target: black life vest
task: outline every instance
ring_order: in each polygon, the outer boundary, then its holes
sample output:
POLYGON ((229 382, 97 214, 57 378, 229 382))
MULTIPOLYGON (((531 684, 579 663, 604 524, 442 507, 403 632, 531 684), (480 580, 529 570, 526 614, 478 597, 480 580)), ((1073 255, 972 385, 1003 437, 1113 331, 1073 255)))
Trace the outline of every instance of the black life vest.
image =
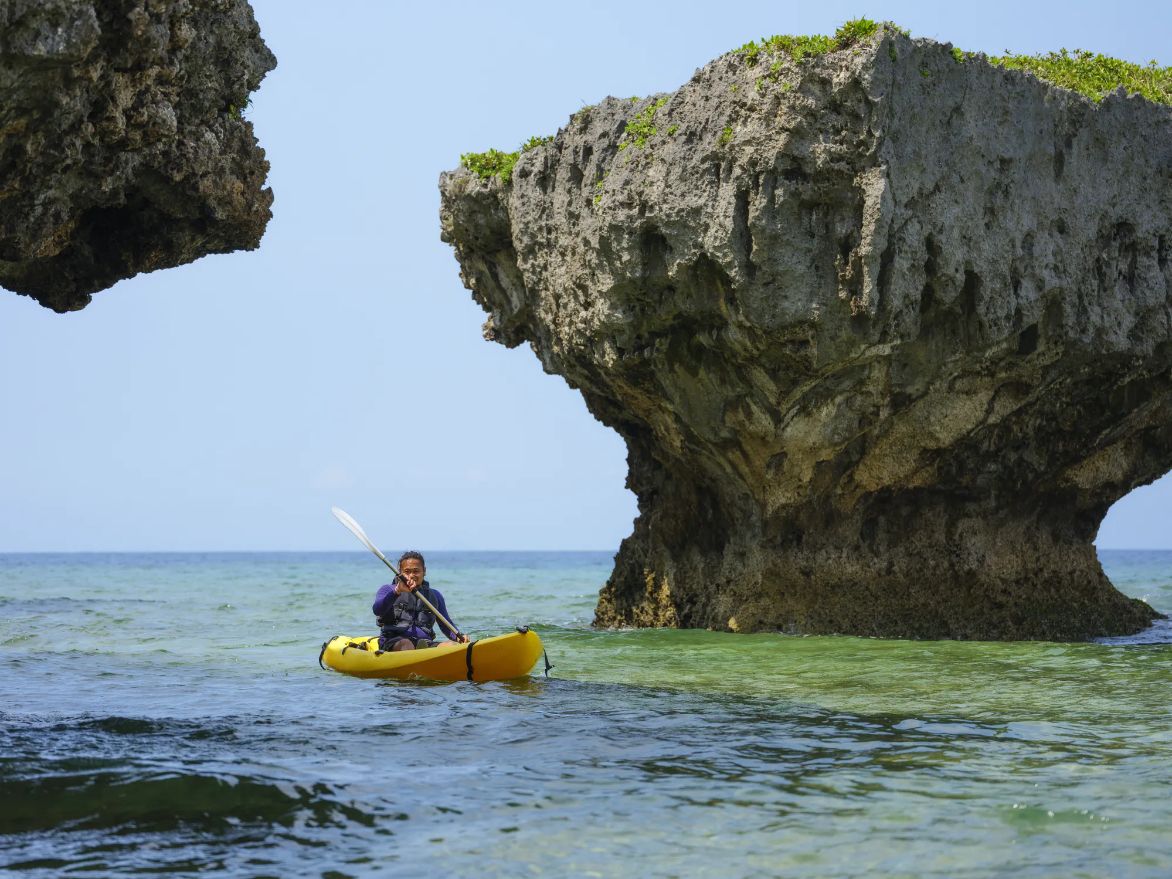
MULTIPOLYGON (((391 606, 385 614, 377 619, 383 636, 401 636, 414 626, 426 632, 428 640, 434 640, 436 620, 434 615, 418 597, 415 592, 397 593, 391 606)), ((426 580, 417 591, 434 604, 435 600, 428 584, 426 580)))

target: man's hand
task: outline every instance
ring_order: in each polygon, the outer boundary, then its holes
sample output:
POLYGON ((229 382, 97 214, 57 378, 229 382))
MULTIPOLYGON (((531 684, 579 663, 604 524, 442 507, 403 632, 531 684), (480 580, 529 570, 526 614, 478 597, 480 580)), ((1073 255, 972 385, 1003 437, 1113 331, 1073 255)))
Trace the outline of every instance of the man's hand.
POLYGON ((457 633, 454 639, 457 643, 463 644, 468 643, 470 639, 467 634, 463 633, 457 633))

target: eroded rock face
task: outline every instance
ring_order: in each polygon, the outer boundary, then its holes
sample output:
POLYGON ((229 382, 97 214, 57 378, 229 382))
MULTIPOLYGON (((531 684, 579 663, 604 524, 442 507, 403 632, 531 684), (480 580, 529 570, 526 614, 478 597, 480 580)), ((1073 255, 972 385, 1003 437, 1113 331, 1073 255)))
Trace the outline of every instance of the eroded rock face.
POLYGON ((257 247, 270 215, 272 192, 263 186, 269 166, 240 110, 276 61, 263 42, 249 4, 239 0, 0 0, 0 284, 60 312, 84 308, 92 293, 138 273, 183 264, 207 254, 257 247))
POLYGON ((1100 568, 1092 540, 1111 503, 1172 467, 1172 112, 1142 99, 1113 95, 1100 104, 978 59, 956 62, 946 46, 887 33, 874 43, 775 68, 731 53, 711 63, 655 110, 647 143, 624 147, 626 123, 654 103, 612 100, 576 114, 551 143, 522 154, 509 185, 458 170, 441 177, 443 238, 454 245, 464 281, 489 314, 485 336, 510 346, 529 341, 545 367, 581 390, 592 413, 625 437, 639 516, 600 599, 595 623, 924 637, 1074 639, 1140 630, 1157 614, 1115 590, 1100 568))

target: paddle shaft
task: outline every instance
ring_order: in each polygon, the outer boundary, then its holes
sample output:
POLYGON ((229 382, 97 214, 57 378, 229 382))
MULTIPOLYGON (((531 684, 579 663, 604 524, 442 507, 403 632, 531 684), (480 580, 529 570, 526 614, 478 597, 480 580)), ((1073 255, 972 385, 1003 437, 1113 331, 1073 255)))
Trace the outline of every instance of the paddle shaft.
MULTIPOLYGON (((397 579, 402 579, 405 584, 409 582, 371 541, 355 520, 338 507, 333 507, 332 511, 336 518, 345 526, 392 571, 397 579)), ((416 596, 433 614, 439 622, 449 630, 458 635, 463 634, 438 611, 424 595, 419 592, 418 587, 412 591, 416 596)))

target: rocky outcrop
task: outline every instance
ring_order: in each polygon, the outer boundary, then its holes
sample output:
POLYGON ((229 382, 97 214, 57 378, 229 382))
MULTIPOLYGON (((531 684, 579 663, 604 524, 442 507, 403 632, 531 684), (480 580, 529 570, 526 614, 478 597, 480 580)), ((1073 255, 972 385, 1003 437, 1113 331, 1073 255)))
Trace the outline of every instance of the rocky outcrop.
POLYGON ((707 65, 674 94, 635 102, 611 99, 576 114, 553 141, 521 154, 509 183, 456 170, 441 177, 443 238, 454 246, 465 283, 488 313, 485 336, 511 346, 529 342, 545 367, 581 390, 592 413, 625 437, 639 515, 599 601, 596 623, 917 637, 1075 639, 1140 630, 1157 614, 1115 590, 1100 568, 1092 540, 1111 503, 1172 467, 1172 112, 1118 92, 1100 102, 888 30, 867 43, 799 61, 731 53, 707 65))
POLYGON ((0 0, 0 284, 59 312, 81 309, 93 293, 138 273, 184 264, 207 254, 257 247, 270 215, 272 192, 264 186, 268 165, 241 110, 267 71, 276 66, 245 0, 0 0))

